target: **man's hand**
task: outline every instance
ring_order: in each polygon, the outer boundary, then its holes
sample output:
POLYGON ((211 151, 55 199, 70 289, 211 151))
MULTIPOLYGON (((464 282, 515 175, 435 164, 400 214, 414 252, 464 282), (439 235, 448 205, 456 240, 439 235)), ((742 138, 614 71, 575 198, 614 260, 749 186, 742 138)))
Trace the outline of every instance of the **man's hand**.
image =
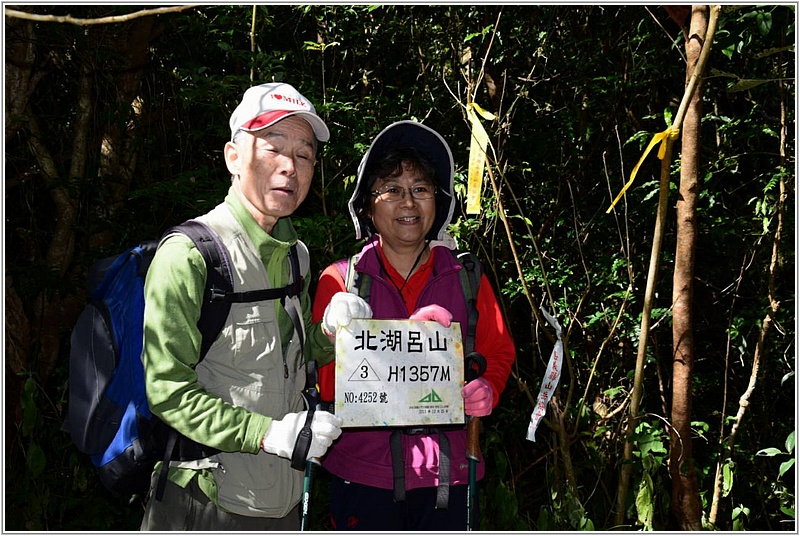
POLYGON ((462 389, 461 393, 464 400, 464 404, 465 414, 477 417, 481 417, 489 415, 492 411, 493 399, 493 390, 488 381, 483 378, 478 378, 466 384, 462 389))
POLYGON ((338 326, 347 326, 353 318, 372 318, 373 313, 368 303, 360 297, 354 294, 346 292, 337 292, 332 298, 325 310, 322 321, 322 326, 324 333, 330 337, 334 337, 338 326))
POLYGON ((452 320, 452 314, 444 308, 436 304, 432 304, 421 308, 414 312, 409 318, 409 320, 424 321, 435 321, 445 327, 449 327, 452 320))
MULTIPOLYGON (((298 436, 305 423, 307 416, 307 411, 296 413, 290 413, 280 420, 273 420, 262 441, 262 450, 284 458, 291 459, 295 444, 298 436)), ((306 459, 317 458, 323 456, 334 440, 341 436, 341 429, 342 419, 331 413, 324 411, 315 411, 311 425, 312 435, 312 440, 306 459)))

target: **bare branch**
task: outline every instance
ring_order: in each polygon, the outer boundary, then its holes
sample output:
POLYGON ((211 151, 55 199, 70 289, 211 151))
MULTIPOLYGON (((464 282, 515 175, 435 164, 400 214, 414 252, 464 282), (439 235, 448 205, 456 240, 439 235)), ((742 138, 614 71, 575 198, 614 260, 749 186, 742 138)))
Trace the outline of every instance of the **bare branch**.
POLYGON ((197 4, 189 4, 191 5, 175 6, 143 10, 124 15, 95 18, 78 18, 67 15, 63 16, 51 15, 41 15, 5 8, 5 16, 16 18, 42 22, 48 22, 65 23, 83 26, 124 22, 142 17, 167 13, 183 11, 198 6, 197 4))

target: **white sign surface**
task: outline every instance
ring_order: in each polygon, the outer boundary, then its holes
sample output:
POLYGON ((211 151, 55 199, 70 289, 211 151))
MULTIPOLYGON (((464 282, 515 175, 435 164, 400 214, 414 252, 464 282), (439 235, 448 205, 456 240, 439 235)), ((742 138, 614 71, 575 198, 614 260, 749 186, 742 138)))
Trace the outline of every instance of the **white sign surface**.
POLYGON ((343 427, 364 427, 423 426, 464 423, 463 400, 460 393, 463 383, 463 347, 459 324, 454 321, 448 329, 434 321, 355 319, 347 326, 336 331, 336 397, 335 412, 344 422, 343 427))

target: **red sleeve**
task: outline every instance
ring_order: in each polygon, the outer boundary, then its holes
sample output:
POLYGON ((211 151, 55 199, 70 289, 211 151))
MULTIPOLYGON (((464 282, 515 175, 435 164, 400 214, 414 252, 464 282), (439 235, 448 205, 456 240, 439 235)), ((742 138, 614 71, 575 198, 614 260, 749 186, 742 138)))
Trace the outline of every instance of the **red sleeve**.
POLYGON ((485 356, 487 367, 483 377, 492 385, 494 396, 494 402, 493 407, 498 404, 500 394, 505 388, 507 379, 516 355, 515 347, 510 333, 503 318, 501 310, 490 283, 485 274, 482 275, 477 298, 478 322, 475 337, 475 351, 485 356))
MULTIPOLYGON (((312 321, 316 323, 322 320, 325 309, 330 302, 334 294, 346 290, 344 281, 335 264, 331 264, 322 272, 316 289, 314 301, 312 309, 312 321)), ((335 360, 330 363, 319 368, 318 373, 318 381, 321 401, 332 402, 335 400, 335 360)))

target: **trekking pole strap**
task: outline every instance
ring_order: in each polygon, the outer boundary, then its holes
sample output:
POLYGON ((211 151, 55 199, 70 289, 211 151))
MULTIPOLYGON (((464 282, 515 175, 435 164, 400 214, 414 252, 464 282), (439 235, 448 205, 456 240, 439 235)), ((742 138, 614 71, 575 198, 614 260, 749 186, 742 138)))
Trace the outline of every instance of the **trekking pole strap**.
POLYGON ((306 400, 308 407, 306 420, 303 427, 299 433, 292 453, 291 462, 292 469, 301 470, 307 470, 306 464, 308 453, 310 449, 312 438, 312 431, 311 427, 316 409, 319 402, 319 395, 317 387, 318 375, 316 365, 316 361, 311 360, 306 363, 306 384, 302 394, 306 400))
POLYGON ((299 433, 292 453, 291 462, 291 468, 298 470, 305 470, 306 466, 306 462, 312 439, 312 431, 311 426, 315 410, 312 406, 308 410, 306 420, 303 427, 299 433))

